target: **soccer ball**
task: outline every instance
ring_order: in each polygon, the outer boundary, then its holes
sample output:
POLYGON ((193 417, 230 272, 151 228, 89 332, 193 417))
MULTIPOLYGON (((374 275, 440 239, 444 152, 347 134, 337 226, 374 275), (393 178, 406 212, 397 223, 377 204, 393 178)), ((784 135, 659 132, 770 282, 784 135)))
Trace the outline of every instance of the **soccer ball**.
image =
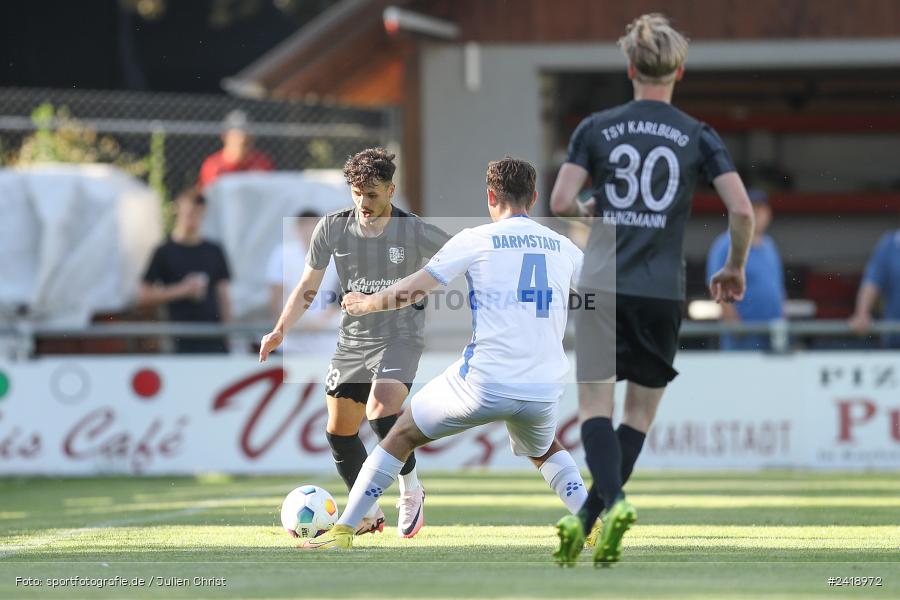
POLYGON ((303 485, 291 491, 286 497, 282 504, 281 511, 281 521, 284 528, 291 536, 302 538, 312 538, 330 529, 336 522, 338 518, 338 510, 337 505, 330 493, 319 487, 312 485, 303 485))

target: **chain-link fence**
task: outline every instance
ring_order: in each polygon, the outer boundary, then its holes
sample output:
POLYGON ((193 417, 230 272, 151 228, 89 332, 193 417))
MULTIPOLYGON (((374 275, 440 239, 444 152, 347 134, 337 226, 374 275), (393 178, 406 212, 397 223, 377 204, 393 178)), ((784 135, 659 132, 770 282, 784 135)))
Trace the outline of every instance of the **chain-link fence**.
POLYGON ((255 146, 270 156, 278 170, 299 170, 317 168, 340 168, 348 155, 374 145, 395 145, 399 138, 398 121, 390 110, 366 109, 302 102, 244 100, 224 96, 65 90, 2 88, 0 92, 0 164, 7 166, 30 164, 36 162, 105 162, 114 163, 145 179, 162 193, 170 195, 195 182, 203 159, 221 148, 222 120, 233 110, 243 111, 248 118, 247 131, 255 138, 255 146))

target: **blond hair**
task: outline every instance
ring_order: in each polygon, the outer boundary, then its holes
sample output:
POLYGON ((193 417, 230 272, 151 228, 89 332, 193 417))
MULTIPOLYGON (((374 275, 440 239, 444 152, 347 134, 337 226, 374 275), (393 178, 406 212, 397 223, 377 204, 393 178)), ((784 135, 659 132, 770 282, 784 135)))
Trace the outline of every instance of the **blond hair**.
POLYGON ((637 71, 636 79, 642 83, 663 84, 673 81, 677 70, 684 64, 688 50, 688 39, 672 27, 668 19, 660 13, 643 14, 627 26, 625 35, 618 40, 618 44, 629 61, 637 71))

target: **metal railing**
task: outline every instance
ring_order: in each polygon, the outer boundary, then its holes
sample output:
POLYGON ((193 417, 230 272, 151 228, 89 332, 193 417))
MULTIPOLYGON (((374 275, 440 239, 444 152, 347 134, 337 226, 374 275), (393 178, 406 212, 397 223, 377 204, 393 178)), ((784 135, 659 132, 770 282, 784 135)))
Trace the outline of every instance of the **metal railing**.
MULTIPOLYGON (((11 358, 22 360, 34 355, 37 340, 41 338, 86 340, 84 339, 193 338, 226 337, 232 340, 232 353, 249 353, 254 343, 271 330, 272 322, 258 322, 227 324, 208 323, 146 322, 95 324, 82 328, 31 324, 22 322, 0 326, 0 340, 4 340, 11 358)), ((775 320, 768 322, 753 322, 684 321, 679 335, 683 341, 715 338, 724 334, 764 335, 769 337, 772 353, 786 353, 792 349, 792 341, 801 338, 858 337, 845 320, 808 320, 800 321, 775 320)), ((865 336, 900 335, 900 321, 876 321, 865 336)), ((446 334, 456 332, 456 328, 442 327, 439 322, 428 325, 426 337, 438 340, 446 334)), ((303 330, 315 334, 315 327, 303 330)), ((569 338, 574 333, 570 327, 569 338)))
POLYGON ((785 353, 791 350, 791 340, 797 338, 856 337, 862 339, 875 336, 900 334, 900 321, 881 321, 873 322, 868 331, 861 336, 851 328, 846 320, 812 320, 790 321, 783 318, 765 322, 684 321, 679 334, 682 339, 719 337, 724 334, 749 335, 767 335, 771 345, 771 351, 777 353, 785 353))

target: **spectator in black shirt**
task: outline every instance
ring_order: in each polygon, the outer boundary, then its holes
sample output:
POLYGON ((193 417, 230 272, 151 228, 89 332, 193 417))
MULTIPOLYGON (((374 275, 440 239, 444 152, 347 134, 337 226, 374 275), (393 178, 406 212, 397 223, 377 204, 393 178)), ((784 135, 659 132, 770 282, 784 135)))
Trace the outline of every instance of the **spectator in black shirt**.
MULTIPOLYGON (((200 229, 205 213, 205 199, 196 188, 187 188, 175 200, 175 225, 170 237, 156 249, 143 279, 138 302, 144 306, 166 305, 169 320, 176 322, 226 322, 230 321, 228 292, 229 270, 222 249, 217 244, 201 239, 200 229)), ((228 351, 223 337, 208 338, 176 338, 176 351, 182 353, 221 353, 228 351)))

